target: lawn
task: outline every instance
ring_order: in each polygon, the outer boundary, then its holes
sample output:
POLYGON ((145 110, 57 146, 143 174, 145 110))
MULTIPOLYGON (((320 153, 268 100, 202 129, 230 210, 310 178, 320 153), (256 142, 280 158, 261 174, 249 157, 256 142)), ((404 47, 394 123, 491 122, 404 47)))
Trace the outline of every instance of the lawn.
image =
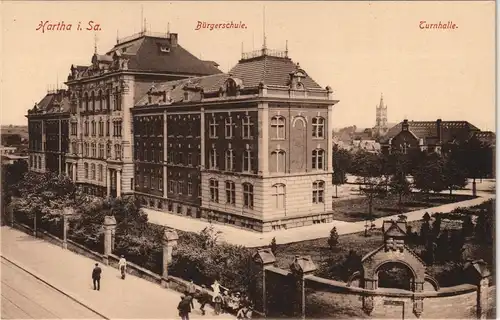
MULTIPOLYGON (((403 203, 402 212, 408 212, 433 207, 456 202, 468 200, 474 198, 473 196, 461 195, 433 194, 424 195, 420 193, 413 193, 403 198, 403 203)), ((365 220, 368 214, 368 200, 365 196, 358 198, 342 200, 337 200, 333 202, 334 219, 342 221, 351 222, 361 221, 365 220)), ((373 217, 378 218, 386 216, 395 215, 399 213, 398 202, 398 196, 390 194, 384 197, 375 197, 373 200, 373 217)))

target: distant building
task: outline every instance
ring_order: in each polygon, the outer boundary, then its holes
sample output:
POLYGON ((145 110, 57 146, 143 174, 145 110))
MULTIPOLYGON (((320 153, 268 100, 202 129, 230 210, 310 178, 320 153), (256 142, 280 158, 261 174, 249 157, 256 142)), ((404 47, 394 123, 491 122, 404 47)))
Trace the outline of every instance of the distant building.
POLYGON ((1 160, 2 164, 14 164, 15 162, 22 161, 28 162, 29 157, 28 156, 24 156, 9 154, 2 154, 1 156, 1 160))
POLYGON ((433 152, 441 152, 442 145, 453 143, 463 142, 473 138, 477 138, 483 141, 494 144, 495 138, 495 134, 491 132, 483 132, 478 128, 466 121, 442 121, 440 118, 435 121, 409 121, 405 120, 392 128, 381 141, 382 151, 389 152, 396 150, 406 153, 409 149, 416 148, 433 152))
POLYGON ((29 170, 41 173, 48 171, 60 173, 65 172, 65 161, 69 143, 69 127, 70 99, 68 91, 61 89, 59 90, 49 91, 44 98, 31 109, 28 112, 27 119, 28 117, 29 147, 29 170))
POLYGON ((17 148, 15 147, 0 146, 0 155, 5 155, 14 154, 16 152, 17 148))
POLYGON ((383 95, 381 95, 380 101, 378 105, 376 107, 376 123, 374 127, 372 129, 372 137, 382 137, 386 135, 389 129, 388 124, 387 109, 387 105, 384 104, 384 102, 383 95))

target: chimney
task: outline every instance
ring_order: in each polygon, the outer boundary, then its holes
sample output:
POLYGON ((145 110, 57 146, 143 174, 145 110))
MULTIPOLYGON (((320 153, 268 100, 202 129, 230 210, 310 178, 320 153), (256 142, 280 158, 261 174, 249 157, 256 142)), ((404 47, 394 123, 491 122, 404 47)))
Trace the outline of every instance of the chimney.
POLYGON ((436 123, 437 135, 438 142, 441 143, 442 137, 442 119, 437 119, 436 123))
POLYGON ((178 34, 176 33, 170 33, 169 35, 170 43, 172 47, 176 47, 178 44, 178 34))
POLYGON ((402 124, 402 131, 408 131, 409 129, 408 120, 406 119, 405 118, 402 124))

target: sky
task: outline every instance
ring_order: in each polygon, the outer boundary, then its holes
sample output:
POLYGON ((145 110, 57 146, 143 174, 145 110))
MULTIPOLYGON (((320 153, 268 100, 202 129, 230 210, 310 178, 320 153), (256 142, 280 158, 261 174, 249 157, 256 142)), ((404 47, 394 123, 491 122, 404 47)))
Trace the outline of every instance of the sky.
POLYGON ((338 128, 346 126, 371 127, 375 125, 375 109, 382 93, 388 108, 388 122, 394 123, 407 120, 466 120, 483 130, 495 130, 495 7, 493 1, 397 2, 371 1, 291 2, 173 2, 95 1, 85 2, 3 1, 1 5, 2 25, 0 54, 1 58, 1 124, 26 124, 25 112, 45 95, 48 89, 63 88, 71 65, 90 65, 95 43, 99 53, 103 54, 115 44, 117 36, 121 38, 140 31, 144 16, 148 31, 165 32, 170 25, 170 32, 179 33, 179 44, 196 56, 219 63, 221 70, 226 71, 237 63, 241 56, 242 47, 245 52, 262 48, 264 28, 269 49, 284 50, 288 40, 289 57, 300 65, 321 87, 332 86, 334 97, 340 101, 334 108, 334 127, 338 128), (244 22, 247 29, 195 30, 199 21, 211 23, 244 22), (47 31, 37 30, 41 22, 73 24, 71 30, 47 31), (420 29, 421 21, 447 24, 450 20, 456 29, 420 29), (100 31, 85 31, 89 21, 99 25, 100 31), (79 21, 83 30, 76 30, 79 21))

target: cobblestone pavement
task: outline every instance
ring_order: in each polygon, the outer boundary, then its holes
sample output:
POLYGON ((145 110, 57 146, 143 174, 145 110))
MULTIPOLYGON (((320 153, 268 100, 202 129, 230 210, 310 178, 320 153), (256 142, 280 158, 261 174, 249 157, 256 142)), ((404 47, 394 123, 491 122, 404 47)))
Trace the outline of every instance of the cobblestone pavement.
MULTIPOLYGON (((222 232, 219 240, 238 245, 242 245, 248 247, 268 246, 274 236, 278 244, 283 244, 327 237, 333 226, 335 226, 339 235, 359 232, 364 230, 365 221, 354 222, 334 221, 330 223, 318 224, 303 227, 284 230, 280 230, 262 233, 242 229, 227 225, 219 224, 212 224, 215 230, 222 232)), ((484 180, 480 183, 478 179, 477 186, 477 198, 460 202, 447 204, 431 208, 418 210, 411 212, 405 213, 409 221, 421 220, 422 215, 426 212, 432 213, 439 212, 449 212, 458 207, 470 207, 481 203, 490 198, 495 198, 495 192, 490 190, 495 187, 495 180, 484 180)), ((180 230, 198 233, 210 224, 209 222, 145 208, 144 210, 148 215, 150 222, 160 225, 165 225, 180 230)), ((472 195, 471 182, 469 185, 463 190, 454 191, 454 194, 472 195)), ((383 217, 376 220, 375 223, 377 227, 381 227, 383 220, 392 219, 397 219, 397 215, 383 217)), ((444 194, 449 191, 443 191, 444 194)))
MULTIPOLYGON (((181 294, 175 291, 166 289, 158 285, 130 275, 126 280, 122 280, 117 269, 100 264, 103 271, 100 291, 93 291, 91 274, 95 261, 67 250, 8 227, 1 227, 1 256, 42 279, 68 296, 82 303, 96 312, 110 319, 179 319, 177 307, 181 294)), ((198 310, 194 310, 189 316, 193 319, 227 319, 235 318, 227 314, 215 316, 212 309, 208 309, 206 316, 202 316, 198 310)), ((78 318, 78 314, 73 315, 65 315, 66 318, 78 318)), ((4 275, 2 271, 2 281, 4 281, 4 275)))

